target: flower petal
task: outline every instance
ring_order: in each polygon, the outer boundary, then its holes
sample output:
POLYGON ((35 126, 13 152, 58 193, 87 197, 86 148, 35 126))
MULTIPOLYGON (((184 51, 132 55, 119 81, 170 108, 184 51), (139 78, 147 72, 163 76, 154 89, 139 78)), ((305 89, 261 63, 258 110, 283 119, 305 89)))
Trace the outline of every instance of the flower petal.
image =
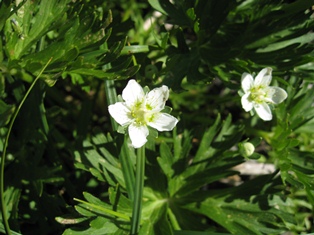
POLYGON ((255 103, 254 108, 257 113, 259 117, 265 121, 268 121, 272 119, 272 115, 271 111, 269 107, 266 103, 261 103, 263 104, 256 104, 255 103))
POLYGON ((258 85, 268 86, 270 83, 272 79, 272 68, 268 67, 263 69, 262 69, 255 78, 254 82, 254 86, 260 86, 258 85))
POLYGON ((146 99, 146 109, 150 111, 158 112, 164 109, 166 100, 168 99, 169 95, 169 90, 167 86, 163 85, 162 87, 153 89, 147 94, 146 99))
POLYGON ((175 127, 178 122, 178 120, 174 117, 169 114, 165 113, 158 113, 153 115, 155 116, 153 117, 151 122, 148 122, 148 125, 158 130, 159 131, 170 131, 175 127))
POLYGON ((144 98, 145 94, 143 89, 136 81, 132 79, 131 81, 130 79, 127 85, 124 89, 122 93, 122 97, 125 101, 127 105, 127 106, 131 106, 135 103, 142 100, 144 98))
POLYGON ((249 92, 249 91, 251 88, 254 82, 252 75, 247 73, 243 73, 241 79, 241 84, 242 88, 245 93, 249 92))
POLYGON ((128 124, 133 121, 132 120, 130 117, 130 111, 127 106, 126 106, 124 102, 118 102, 112 105, 109 105, 108 110, 110 114, 116 122, 123 126, 128 124))
POLYGON ((132 146, 135 148, 139 148, 143 146, 147 141, 147 137, 149 133, 149 131, 147 127, 142 125, 142 126, 137 125, 132 123, 128 128, 128 132, 131 140, 132 146))
POLYGON ((287 97, 288 96, 286 91, 283 89, 279 87, 268 87, 267 92, 267 96, 265 100, 271 103, 278 104, 285 100, 287 97))
POLYGON ((251 111, 253 107, 253 103, 249 100, 250 93, 246 93, 248 94, 244 94, 241 98, 241 101, 243 109, 247 112, 251 111))

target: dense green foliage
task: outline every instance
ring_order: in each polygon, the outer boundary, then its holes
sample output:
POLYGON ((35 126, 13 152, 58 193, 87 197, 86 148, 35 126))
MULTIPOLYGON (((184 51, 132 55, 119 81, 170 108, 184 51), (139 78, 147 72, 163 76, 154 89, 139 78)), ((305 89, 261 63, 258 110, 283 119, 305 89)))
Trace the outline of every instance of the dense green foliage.
POLYGON ((0 93, 1 211, 0 232, 6 233, 9 227, 12 234, 34 235, 53 234, 75 235, 100 234, 129 234, 135 225, 134 211, 141 216, 139 234, 155 235, 240 235, 299 234, 314 234, 313 219, 314 193, 314 88, 314 0, 150 0, 82 1, 34 0, 14 1, 0 0, 0 93), (137 181, 136 172, 138 160, 144 153, 129 146, 128 137, 117 132, 118 127, 108 114, 108 105, 115 103, 130 78, 136 79, 142 86, 154 87, 166 85, 172 90, 167 105, 172 107, 171 114, 180 120, 173 132, 151 133, 145 146, 145 174, 142 211, 133 207, 136 197, 137 181), (241 88, 241 75, 245 72, 256 74, 265 66, 273 69, 273 83, 287 91, 288 99, 273 108, 273 119, 266 123, 256 115, 252 116, 243 110, 238 92, 241 88), (275 170, 271 172, 241 174, 238 167, 250 162, 272 165, 275 170), (252 143, 256 149, 252 155, 243 153, 243 147, 246 142, 252 143))

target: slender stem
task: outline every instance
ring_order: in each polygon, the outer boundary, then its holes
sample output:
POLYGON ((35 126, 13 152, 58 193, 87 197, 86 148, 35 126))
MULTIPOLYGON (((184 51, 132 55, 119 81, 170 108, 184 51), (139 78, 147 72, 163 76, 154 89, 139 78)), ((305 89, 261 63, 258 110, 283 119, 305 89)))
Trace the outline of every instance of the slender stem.
POLYGON ((132 212, 131 231, 131 235, 135 235, 138 234, 139 230, 141 217, 142 207, 142 201, 144 184, 145 168, 145 146, 144 146, 138 149, 136 168, 135 190, 134 193, 133 210, 132 212))
POLYGON ((16 118, 20 110, 30 93, 36 83, 50 62, 51 62, 52 58, 46 63, 46 64, 32 83, 28 90, 27 91, 19 105, 15 111, 11 119, 4 143, 0 166, 0 190, 1 210, 2 218, 4 225, 5 230, 7 235, 11 235, 11 232, 10 227, 8 222, 7 211, 5 203, 4 194, 4 171, 6 152, 10 135, 12 129, 16 118))
MULTIPOLYGON (((119 150, 119 157, 121 164, 126 187, 130 200, 133 201, 134 197, 134 192, 133 190, 135 182, 134 171, 132 162, 130 159, 129 152, 129 148, 127 142, 127 137, 125 134, 124 136, 120 135, 117 139, 117 145, 120 149, 119 150)), ((115 88, 113 80, 106 80, 105 83, 105 90, 107 102, 108 106, 117 102, 117 97, 115 88)), ((112 127, 115 132, 118 128, 118 124, 110 115, 112 127)))
MULTIPOLYGON (((105 92, 108 106, 117 102, 118 101, 117 98, 116 90, 114 85, 114 81, 112 80, 105 80, 105 92)), ((112 117, 110 115, 112 127, 115 132, 118 128, 118 125, 112 117)))
POLYGON ((130 158, 130 152, 128 144, 128 139, 127 135, 121 136, 120 134, 117 139, 118 146, 120 146, 119 158, 120 160, 126 188, 129 198, 133 203, 134 200, 134 192, 135 178, 133 164, 130 158))
MULTIPOLYGON (((105 89, 105 93, 107 101, 108 106, 117 102, 118 101, 115 87, 114 82, 113 80, 108 80, 108 79, 104 81, 105 89)), ((110 116, 111 123, 112 125, 113 131, 115 131, 118 129, 118 125, 112 117, 110 116)), ((111 68, 111 64, 110 63, 103 65, 102 69, 109 69, 111 68)), ((104 49, 108 49, 108 46, 106 42, 104 45, 104 49)))

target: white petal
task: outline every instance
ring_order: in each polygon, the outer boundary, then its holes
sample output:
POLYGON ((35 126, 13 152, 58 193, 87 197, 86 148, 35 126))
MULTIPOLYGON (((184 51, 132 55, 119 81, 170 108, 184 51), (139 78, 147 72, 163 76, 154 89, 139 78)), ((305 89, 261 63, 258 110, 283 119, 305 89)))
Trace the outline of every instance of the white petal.
POLYGON ((129 124, 132 120, 130 117, 130 111, 126 105, 122 102, 118 102, 112 105, 109 105, 108 110, 110 114, 116 122, 123 126, 129 124))
POLYGON ((254 82, 254 86, 262 85, 264 86, 268 86, 270 84, 272 77, 272 68, 267 67, 267 68, 262 69, 255 78, 254 82))
POLYGON ((246 93, 248 94, 244 94, 241 98, 241 101, 243 109, 247 112, 251 111, 253 107, 253 103, 249 100, 250 93, 246 93))
POLYGON ((254 80, 253 79, 252 75, 247 73, 243 73, 241 79, 241 85, 244 92, 247 93, 253 85, 254 80))
POLYGON ((265 121, 268 121, 272 119, 272 115, 271 111, 269 107, 266 103, 261 103, 263 104, 256 104, 255 103, 254 108, 257 113, 259 117, 265 121))
POLYGON ((128 106, 132 106, 135 102, 143 100, 143 99, 145 95, 143 88, 134 80, 132 79, 131 81, 130 79, 127 85, 124 89, 122 93, 122 97, 126 102, 128 106))
POLYGON ((168 87, 163 85, 162 87, 153 89, 153 90, 148 93, 146 97, 146 109, 150 111, 162 111, 160 110, 164 109, 165 103, 169 96, 169 92, 168 87))
POLYGON ((278 104, 285 100, 287 97, 288 96, 286 91, 283 89, 279 87, 269 87, 267 90, 267 96, 266 100, 269 102, 276 104, 278 104))
POLYGON ((148 125, 158 130, 159 131, 171 131, 176 125, 178 121, 177 119, 169 114, 165 113, 157 113, 152 119, 152 121, 148 123, 148 125))
POLYGON ((132 146, 135 148, 139 148, 143 146, 147 141, 147 137, 149 133, 148 128, 145 126, 140 126, 132 123, 128 128, 129 135, 132 143, 132 146))

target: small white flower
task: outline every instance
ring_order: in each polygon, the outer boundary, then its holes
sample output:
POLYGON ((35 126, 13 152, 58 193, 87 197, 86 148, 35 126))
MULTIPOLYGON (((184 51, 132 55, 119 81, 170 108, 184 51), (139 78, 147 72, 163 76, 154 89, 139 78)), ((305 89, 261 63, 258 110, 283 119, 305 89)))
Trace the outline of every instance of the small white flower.
POLYGON ((243 73, 241 80, 242 90, 246 93, 242 96, 241 101, 243 109, 248 112, 254 109, 260 118, 266 121, 272 120, 272 114, 270 109, 269 104, 279 104, 287 98, 287 94, 285 90, 279 87, 269 86, 272 78, 271 74, 272 70, 271 68, 264 68, 257 75, 254 80, 251 74, 243 73))
POLYGON ((171 131, 176 125, 178 121, 176 118, 166 113, 161 112, 165 107, 165 103, 169 96, 169 92, 168 87, 164 85, 160 88, 156 88, 147 93, 145 93, 142 87, 134 80, 130 80, 122 93, 123 102, 118 102, 112 105, 109 105, 108 109, 110 114, 120 126, 128 127, 128 131, 133 147, 138 148, 142 147, 147 141, 147 137, 149 132, 147 125, 159 131, 171 131))

